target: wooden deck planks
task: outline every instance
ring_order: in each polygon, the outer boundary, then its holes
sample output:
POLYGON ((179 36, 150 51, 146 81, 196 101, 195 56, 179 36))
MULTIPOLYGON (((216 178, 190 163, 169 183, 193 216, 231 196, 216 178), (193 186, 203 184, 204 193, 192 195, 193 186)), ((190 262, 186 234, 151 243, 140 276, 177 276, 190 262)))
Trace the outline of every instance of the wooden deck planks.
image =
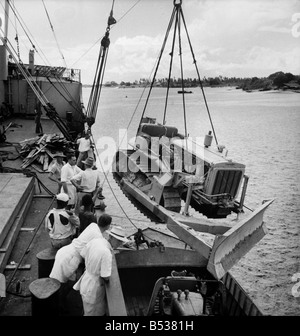
POLYGON ((19 232, 22 225, 24 221, 32 200, 34 191, 33 185, 29 193, 30 194, 26 193, 26 199, 10 227, 10 229, 1 245, 0 244, 1 250, 6 251, 0 254, 0 272, 3 272, 10 255, 13 248, 19 232))
POLYGON ((22 174, 6 173, 8 174, 1 174, 0 191, 0 248, 4 241, 12 225, 23 205, 28 196, 33 188, 34 184, 34 178, 29 178, 22 174))

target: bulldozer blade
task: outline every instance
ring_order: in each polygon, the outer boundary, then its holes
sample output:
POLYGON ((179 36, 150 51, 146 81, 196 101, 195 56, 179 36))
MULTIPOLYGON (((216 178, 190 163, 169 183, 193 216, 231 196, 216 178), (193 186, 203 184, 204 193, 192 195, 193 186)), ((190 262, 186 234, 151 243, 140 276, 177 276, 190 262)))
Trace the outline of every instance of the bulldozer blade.
MULTIPOLYGON (((201 239, 192 228, 194 226, 197 231, 210 232, 211 226, 203 222, 192 225, 191 221, 187 221, 185 226, 182 222, 182 216, 177 213, 168 210, 154 202, 146 195, 131 183, 123 179, 122 188, 131 195, 156 216, 167 224, 167 228, 188 245, 201 254, 207 261, 207 269, 216 279, 221 279, 233 265, 237 263, 246 253, 250 251, 253 246, 262 239, 267 232, 267 229, 263 221, 263 216, 266 209, 274 200, 270 200, 265 202, 249 216, 232 227, 222 234, 216 235, 213 244, 208 243, 201 239)), ((228 227, 215 227, 214 231, 222 230, 225 231, 228 227)))
POLYGON ((216 278, 221 279, 233 265, 237 263, 246 253, 250 251, 252 247, 264 237, 267 232, 267 229, 263 221, 263 216, 266 209, 274 200, 269 200, 264 203, 247 218, 246 218, 222 235, 217 235, 213 245, 207 268, 209 272, 213 274, 216 278))

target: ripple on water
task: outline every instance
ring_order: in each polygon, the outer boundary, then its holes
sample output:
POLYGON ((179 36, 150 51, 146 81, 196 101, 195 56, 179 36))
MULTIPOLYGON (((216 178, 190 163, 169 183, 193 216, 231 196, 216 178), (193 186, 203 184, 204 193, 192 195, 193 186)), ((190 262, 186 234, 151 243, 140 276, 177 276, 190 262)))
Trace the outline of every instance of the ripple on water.
MULTIPOLYGON (((287 92, 283 94, 258 92, 250 95, 239 90, 208 89, 207 99, 209 104, 214 103, 211 110, 219 142, 225 145, 229 150, 229 157, 246 165, 246 173, 250 176, 245 205, 254 209, 265 199, 275 199, 274 203, 267 209, 264 220, 269 231, 267 235, 245 256, 231 269, 232 273, 266 315, 299 315, 300 300, 292 296, 291 289, 294 284, 291 280, 292 275, 300 271, 299 244, 300 220, 300 197, 299 193, 300 179, 300 104, 299 95, 287 92)), ((140 89, 111 90, 107 89, 102 92, 102 104, 94 127, 96 140, 102 136, 114 136, 118 144, 117 137, 119 128, 126 129, 130 118, 141 93, 140 89), (125 94, 129 99, 122 99, 125 94), (103 115, 106 122, 103 124, 103 115)), ((104 184, 105 201, 108 206, 107 211, 115 216, 112 221, 123 224, 130 232, 134 232, 135 228, 119 206, 121 205, 134 224, 144 228, 151 222, 136 210, 110 178, 118 203, 108 187, 107 183, 104 184)), ((210 124, 199 111, 195 94, 187 102, 187 108, 190 117, 188 127, 190 135, 203 136, 210 128, 210 124)), ((172 124, 177 125, 181 132, 182 117, 176 89, 170 91, 172 113, 172 124)), ((159 108, 164 106, 165 90, 155 88, 155 105, 149 113, 155 117, 160 115, 159 108)), ((138 120, 133 120, 133 128, 129 128, 129 138, 135 134, 138 120)))

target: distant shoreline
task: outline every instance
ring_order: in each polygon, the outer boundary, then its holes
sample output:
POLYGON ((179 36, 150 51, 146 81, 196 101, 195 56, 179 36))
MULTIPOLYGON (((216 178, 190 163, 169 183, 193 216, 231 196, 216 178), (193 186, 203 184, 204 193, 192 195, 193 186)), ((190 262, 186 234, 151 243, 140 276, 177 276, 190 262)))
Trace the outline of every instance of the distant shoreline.
MULTIPOLYGON (((221 85, 217 86, 204 86, 204 88, 229 88, 238 90, 242 90, 249 93, 254 92, 278 92, 278 93, 287 91, 288 92, 300 93, 300 87, 299 85, 299 89, 285 87, 283 88, 279 88, 259 89, 251 89, 245 90, 247 89, 242 89, 241 87, 233 85, 221 85)), ((104 88, 115 89, 127 89, 144 88, 144 86, 135 85, 129 86, 118 86, 120 85, 115 86, 103 85, 104 88)), ((92 85, 88 84, 83 84, 82 87, 85 88, 92 88, 92 85)), ((196 87, 188 87, 189 91, 191 91, 191 89, 197 89, 200 87, 198 86, 196 87)), ((155 88, 163 88, 165 87, 157 86, 152 87, 155 88)), ((172 89, 180 89, 177 87, 172 87, 172 89)))
MULTIPOLYGON (((298 93, 300 92, 300 76, 282 72, 281 70, 266 77, 259 78, 255 77, 244 78, 220 76, 214 77, 203 77, 203 79, 189 78, 185 79, 175 78, 169 78, 155 79, 152 84, 153 88, 157 87, 161 87, 168 88, 166 87, 174 88, 178 90, 190 90, 199 86, 215 88, 216 87, 234 87, 237 89, 241 89, 247 92, 257 91, 286 90, 298 93)), ((133 82, 125 81, 118 83, 114 81, 109 81, 102 85, 105 87, 132 88, 141 88, 150 87, 150 81, 142 78, 133 82)), ((83 87, 92 87, 92 84, 84 84, 83 87)))

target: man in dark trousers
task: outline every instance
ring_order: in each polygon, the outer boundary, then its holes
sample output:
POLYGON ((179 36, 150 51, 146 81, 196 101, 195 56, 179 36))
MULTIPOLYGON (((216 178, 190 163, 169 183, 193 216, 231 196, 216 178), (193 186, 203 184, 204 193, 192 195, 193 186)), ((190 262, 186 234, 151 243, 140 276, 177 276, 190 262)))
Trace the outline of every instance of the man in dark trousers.
POLYGON ((35 111, 35 118, 36 128, 35 133, 39 134, 43 133, 43 129, 41 123, 41 117, 42 113, 40 108, 36 108, 35 111))

